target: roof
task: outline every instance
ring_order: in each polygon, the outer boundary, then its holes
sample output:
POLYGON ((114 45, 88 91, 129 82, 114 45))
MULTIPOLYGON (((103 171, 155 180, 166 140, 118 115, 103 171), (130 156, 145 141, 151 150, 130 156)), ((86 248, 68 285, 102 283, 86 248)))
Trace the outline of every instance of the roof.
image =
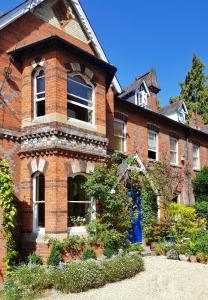
POLYGON ((205 135, 207 139, 208 133, 207 129, 203 128, 205 130, 201 130, 193 128, 183 123, 180 123, 162 114, 153 111, 143 107, 127 101, 118 97, 120 98, 116 98, 119 100, 119 104, 121 103, 127 106, 132 108, 134 111, 143 112, 150 114, 150 120, 152 115, 153 118, 153 116, 159 119, 159 120, 163 119, 163 120, 168 122, 168 123, 173 125, 174 124, 180 128, 185 130, 188 133, 192 132, 193 133, 205 135))
POLYGON ((205 125, 204 127, 200 129, 201 131, 207 134, 208 134, 208 125, 205 125))
POLYGON ((168 115, 172 114, 176 112, 183 106, 184 106, 184 109, 187 114, 188 112, 184 102, 182 101, 178 101, 180 102, 176 102, 163 107, 158 110, 157 112, 164 115, 168 115))
POLYGON ((117 70, 115 67, 104 61, 98 58, 86 51, 80 48, 60 37, 56 35, 52 35, 47 37, 19 47, 12 50, 7 53, 13 57, 13 58, 18 59, 27 54, 37 50, 39 51, 50 47, 57 49, 70 50, 70 52, 76 54, 76 56, 82 56, 86 57, 91 64, 95 65, 100 68, 105 72, 107 79, 107 88, 109 87, 115 74, 117 70))
MULTIPOLYGON (((100 43, 87 17, 79 1, 80 0, 71 0, 74 10, 75 10, 80 21, 86 34, 91 42, 94 49, 98 57, 102 60, 108 63, 108 60, 100 43)), ((27 0, 22 3, 4 15, 0 17, 0 30, 7 26, 33 9, 40 4, 46 0, 27 0)), ((112 83, 117 93, 121 93, 122 90, 120 85, 116 77, 114 77, 112 83)))
POLYGON ((143 81, 145 82, 148 88, 152 88, 156 90, 156 92, 158 92, 160 91, 160 87, 158 82, 155 70, 152 69, 146 73, 136 78, 130 85, 123 89, 123 91, 120 96, 122 98, 126 96, 137 89, 142 85, 143 81))

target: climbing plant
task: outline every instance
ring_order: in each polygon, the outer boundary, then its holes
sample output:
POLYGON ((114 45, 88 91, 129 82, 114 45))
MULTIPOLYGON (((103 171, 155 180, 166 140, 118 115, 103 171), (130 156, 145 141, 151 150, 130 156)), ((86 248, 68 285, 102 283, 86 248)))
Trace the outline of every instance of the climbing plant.
POLYGON ((5 160, 0 160, 0 208, 2 209, 3 219, 2 223, 4 234, 6 240, 6 244, 7 252, 5 260, 7 269, 7 275, 9 275, 15 266, 17 255, 15 239, 15 221, 17 212, 15 206, 14 202, 14 198, 13 183, 9 168, 8 162, 5 160))

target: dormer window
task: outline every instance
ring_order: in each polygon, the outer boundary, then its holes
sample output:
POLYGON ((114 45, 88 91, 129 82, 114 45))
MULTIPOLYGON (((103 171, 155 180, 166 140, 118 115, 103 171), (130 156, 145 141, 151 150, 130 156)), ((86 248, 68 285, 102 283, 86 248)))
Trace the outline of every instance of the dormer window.
POLYGON ((68 118, 76 119, 85 122, 93 124, 94 107, 93 100, 93 87, 91 83, 87 83, 82 77, 77 75, 75 76, 69 74, 68 76, 67 83, 67 97, 68 101, 67 106, 67 114, 68 118))
POLYGON ((34 117, 40 117, 45 115, 45 74, 43 69, 41 68, 39 68, 35 73, 33 78, 34 82, 34 117))
POLYGON ((180 123, 185 123, 185 115, 184 111, 179 111, 178 114, 178 119, 180 123))
POLYGON ((146 107, 147 105, 147 96, 148 96, 146 92, 143 90, 141 91, 139 91, 137 95, 137 105, 139 106, 146 107))

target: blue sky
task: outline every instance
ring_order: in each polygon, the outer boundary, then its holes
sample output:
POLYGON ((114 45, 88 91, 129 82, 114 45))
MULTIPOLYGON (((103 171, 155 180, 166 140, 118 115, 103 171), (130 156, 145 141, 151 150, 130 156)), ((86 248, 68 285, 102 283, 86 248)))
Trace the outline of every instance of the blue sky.
MULTIPOLYGON (((123 87, 129 84, 134 78, 152 68, 156 69, 161 89, 159 97, 163 105, 168 103, 170 96, 176 96, 179 92, 178 80, 183 80, 190 66, 193 53, 196 52, 205 64, 208 64, 208 43, 207 24, 208 0, 176 0, 172 1, 162 0, 151 0, 147 1, 133 0, 126 1, 122 0, 108 0, 104 1, 96 0, 80 0, 106 53, 111 63, 115 65, 118 69, 117 75, 120 82, 123 87)), ((22 2, 21 0, 0 1, 0 10, 8 10, 22 2)))

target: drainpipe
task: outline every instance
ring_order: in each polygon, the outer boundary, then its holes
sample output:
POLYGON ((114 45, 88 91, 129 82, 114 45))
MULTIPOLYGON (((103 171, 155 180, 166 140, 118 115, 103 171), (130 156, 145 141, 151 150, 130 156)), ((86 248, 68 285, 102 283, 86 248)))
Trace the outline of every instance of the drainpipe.
MULTIPOLYGON (((187 160, 188 162, 190 158, 189 147, 189 141, 190 131, 189 129, 186 133, 186 144, 187 156, 187 160)), ((189 173, 188 176, 188 203, 190 206, 191 202, 190 187, 189 177, 189 173)))

